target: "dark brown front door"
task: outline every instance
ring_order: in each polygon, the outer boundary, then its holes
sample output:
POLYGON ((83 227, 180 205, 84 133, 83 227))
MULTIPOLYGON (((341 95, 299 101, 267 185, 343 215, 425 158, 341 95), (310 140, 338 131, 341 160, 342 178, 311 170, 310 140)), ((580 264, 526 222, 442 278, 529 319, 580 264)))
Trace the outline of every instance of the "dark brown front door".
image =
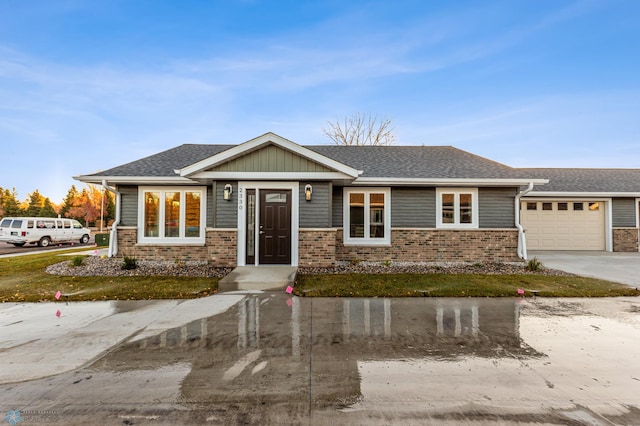
POLYGON ((291 264, 291 190, 260 190, 259 251, 259 264, 291 264))

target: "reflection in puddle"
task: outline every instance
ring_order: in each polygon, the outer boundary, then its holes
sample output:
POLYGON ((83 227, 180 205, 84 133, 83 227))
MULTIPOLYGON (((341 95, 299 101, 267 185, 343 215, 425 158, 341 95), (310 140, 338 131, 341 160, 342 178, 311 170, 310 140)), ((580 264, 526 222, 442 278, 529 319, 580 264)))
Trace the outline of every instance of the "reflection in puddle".
POLYGON ((402 380, 408 380, 421 362, 415 360, 451 361, 469 357, 495 360, 502 357, 523 359, 542 356, 521 341, 519 334, 519 304, 513 299, 337 299, 287 297, 261 294, 248 296, 224 313, 195 321, 125 345, 100 361, 93 367, 102 370, 119 370, 159 368, 179 362, 191 364, 191 370, 181 383, 182 401, 188 406, 201 408, 211 403, 258 404, 289 403, 293 401, 301 413, 312 407, 345 406, 362 399, 362 385, 370 386, 370 379, 391 366, 402 380))

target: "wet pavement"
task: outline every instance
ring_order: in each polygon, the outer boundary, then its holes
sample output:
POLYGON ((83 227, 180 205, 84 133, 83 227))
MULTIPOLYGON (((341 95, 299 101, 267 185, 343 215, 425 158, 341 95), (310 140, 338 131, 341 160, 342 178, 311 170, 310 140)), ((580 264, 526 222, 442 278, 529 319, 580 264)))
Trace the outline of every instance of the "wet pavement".
POLYGON ((640 424, 640 298, 564 299, 300 298, 280 293, 228 293, 190 301, 6 304, 0 306, 0 414, 18 412, 25 424, 396 424, 583 425, 640 424))

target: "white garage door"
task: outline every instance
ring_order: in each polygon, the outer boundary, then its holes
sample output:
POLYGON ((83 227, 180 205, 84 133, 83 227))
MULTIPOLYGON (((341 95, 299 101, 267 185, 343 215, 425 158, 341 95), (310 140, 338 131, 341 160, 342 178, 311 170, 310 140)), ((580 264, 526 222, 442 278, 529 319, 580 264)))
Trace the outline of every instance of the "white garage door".
POLYGON ((526 232, 527 248, 531 250, 605 250, 605 204, 601 201, 566 201, 523 201, 521 205, 521 223, 526 232))

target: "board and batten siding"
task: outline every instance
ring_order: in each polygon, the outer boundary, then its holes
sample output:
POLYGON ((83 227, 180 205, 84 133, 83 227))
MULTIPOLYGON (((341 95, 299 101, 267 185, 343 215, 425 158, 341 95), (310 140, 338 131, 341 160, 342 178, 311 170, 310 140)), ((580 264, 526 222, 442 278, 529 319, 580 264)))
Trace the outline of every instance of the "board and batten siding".
POLYGON ((391 224, 392 228, 435 228, 436 224, 436 201, 435 188, 391 188, 391 224))
POLYGON ((612 198, 612 227, 636 227, 636 202, 634 198, 612 198))
POLYGON ((515 197, 517 193, 517 188, 484 188, 480 187, 478 192, 479 214, 479 228, 515 228, 515 197))
POLYGON ((138 214, 138 186, 118 186, 117 190, 121 195, 121 201, 120 224, 122 226, 137 226, 138 214))
POLYGON ((281 148, 274 145, 270 145, 228 161, 210 170, 220 172, 273 172, 277 173, 288 172, 331 172, 332 170, 318 163, 281 148))
POLYGON ((311 201, 306 201, 305 196, 305 189, 306 183, 301 182, 299 186, 299 224, 300 228, 324 228, 331 227, 331 211, 332 197, 329 196, 331 188, 331 184, 327 182, 317 182, 311 183, 312 187, 312 197, 311 201))
POLYGON ((231 228, 236 229, 238 225, 238 182, 219 181, 214 185, 215 189, 215 221, 214 226, 217 228, 231 228), (228 201, 224 200, 223 196, 224 186, 227 184, 231 184, 233 189, 231 200, 228 201))

